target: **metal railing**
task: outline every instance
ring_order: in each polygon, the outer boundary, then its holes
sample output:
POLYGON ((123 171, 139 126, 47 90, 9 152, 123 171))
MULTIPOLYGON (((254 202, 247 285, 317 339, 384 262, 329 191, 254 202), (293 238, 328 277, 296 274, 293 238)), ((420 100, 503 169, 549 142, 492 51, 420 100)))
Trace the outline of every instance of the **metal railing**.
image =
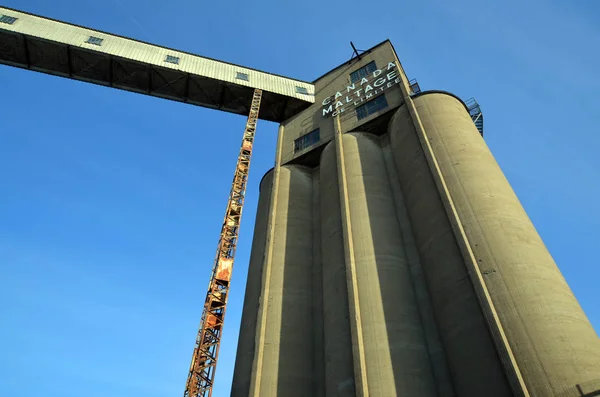
POLYGON ((483 137, 483 116, 480 105, 478 103, 473 97, 465 101, 466 106, 467 104, 468 111, 476 127, 479 131, 483 137))

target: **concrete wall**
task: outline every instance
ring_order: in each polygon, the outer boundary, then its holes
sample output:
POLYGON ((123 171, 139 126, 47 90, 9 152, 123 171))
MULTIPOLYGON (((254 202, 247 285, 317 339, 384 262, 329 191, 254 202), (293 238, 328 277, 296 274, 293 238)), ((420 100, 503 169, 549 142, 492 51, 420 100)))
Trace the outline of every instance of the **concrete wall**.
POLYGON ((325 346, 324 323, 326 318, 324 314, 325 304, 330 300, 330 295, 325 293, 323 286, 323 268, 322 251, 321 218, 320 197, 321 199, 320 168, 312 169, 312 189, 313 193, 312 200, 312 216, 311 220, 312 224, 313 250, 312 283, 312 334, 314 346, 314 352, 312 373, 313 393, 313 397, 325 397, 326 376, 325 369, 325 346))
POLYGON ((364 356, 369 396, 435 396, 435 385, 412 280, 404 247, 382 149, 378 138, 369 134, 353 133, 342 135, 343 158, 340 164, 345 170, 347 197, 347 213, 351 220, 346 222, 351 239, 346 242, 355 262, 358 300, 364 348, 364 356))
POLYGON ((416 298, 424 333, 437 391, 439 397, 455 397, 456 395, 450 374, 436 321, 421 262, 418 252, 409 216, 406 207, 405 199, 400 184, 393 154, 390 146, 389 135, 384 135, 382 139, 382 149, 390 182, 393 199, 396 204, 397 217, 400 228, 401 238, 406 255, 407 263, 411 273, 416 298))
MULTIPOLYGON (((332 140, 334 135, 333 120, 331 113, 323 116, 323 100, 328 97, 333 96, 338 92, 348 94, 347 86, 351 85, 350 74, 372 61, 376 63, 377 69, 385 69, 379 77, 387 77, 388 73, 393 72, 399 77, 405 76, 400 64, 388 71, 388 63, 395 60, 394 52, 390 42, 385 42, 362 54, 360 60, 356 58, 349 62, 342 65, 315 81, 315 103, 303 112, 283 123, 286 131, 282 148, 282 162, 286 163, 332 140), (299 152, 294 153, 294 140, 318 128, 320 129, 321 141, 311 147, 299 152)), ((344 131, 350 131, 371 120, 399 106, 403 102, 397 82, 388 88, 386 79, 386 89, 383 91, 389 106, 367 118, 358 121, 353 103, 346 104, 345 96, 338 99, 344 102, 346 111, 342 114, 341 123, 344 131)), ((374 90, 368 92, 377 97, 379 89, 375 87, 375 83, 378 79, 371 76, 367 77, 374 90)), ((348 97, 367 100, 363 92, 359 92, 360 98, 352 90, 348 97)), ((356 89, 362 88, 360 83, 356 83, 356 89)), ((366 89, 368 84, 364 84, 362 89, 366 89)))
MULTIPOLYGON (((399 183, 390 177, 380 138, 365 133, 343 135, 343 161, 332 142, 322 152, 320 166, 312 171, 300 166, 282 166, 273 204, 274 213, 259 209, 251 267, 262 269, 263 279, 252 275, 248 285, 238 354, 233 395, 246 395, 335 396, 353 396, 362 394, 356 384, 357 369, 364 363, 365 389, 369 395, 382 397, 411 395, 449 397, 455 395, 423 281, 419 279, 419 260, 410 233, 411 226, 402 203, 394 200, 401 194, 399 183), (348 264, 349 254, 355 263, 356 306, 350 306, 348 264), (267 302, 263 335, 255 323, 261 309, 256 309, 257 289, 263 291, 259 302, 267 302), (353 310, 360 314, 360 343, 364 347, 357 356, 353 332, 353 310), (348 194, 343 198, 338 162, 345 170, 343 183, 348 194), (294 311, 294 318, 285 320, 286 307, 294 311), (269 239, 267 224, 273 222, 273 240, 269 239), (346 200, 347 214, 342 209, 341 200, 346 200), (254 341, 246 335, 254 335, 254 341)), ((260 206, 273 192, 265 187, 273 185, 270 174, 264 178, 260 206)))
POLYGON ((409 97, 395 112, 387 128, 374 134, 348 131, 341 120, 331 141, 322 150, 314 168, 284 163, 287 128, 281 128, 276 170, 263 179, 247 286, 232 396, 350 397, 355 396, 387 397, 402 396, 437 397, 579 397, 578 385, 588 394, 600 387, 600 342, 459 99, 440 92, 409 97))
POLYGON ((468 273, 420 143, 407 110, 403 105, 397 112, 389 126, 391 145, 406 204, 435 315, 455 388, 458 396, 465 397, 487 396, 494 397, 512 397, 483 314, 480 307, 468 273))
POLYGON ((350 397, 355 396, 354 371, 350 322, 350 310, 349 306, 343 240, 340 197, 338 186, 335 146, 330 143, 321 154, 320 177, 320 209, 321 215, 320 224, 321 228, 322 276, 324 327, 325 385, 326 396, 350 397))
POLYGON ((263 264, 265 255, 267 230, 269 217, 273 179, 273 169, 263 177, 260 187, 260 193, 254 230, 254 234, 249 265, 241 323, 242 327, 239 335, 231 396, 249 396, 252 374, 252 365, 256 351, 255 341, 257 330, 257 320, 262 288, 263 264))
POLYGON ((600 379, 600 341, 485 143, 478 133, 463 106, 456 98, 441 93, 419 96, 414 101, 442 173, 487 287, 530 395, 540 397, 578 395, 576 385, 600 379))
MULTIPOLYGON (((239 343, 232 396, 314 396, 317 386, 314 381, 313 370, 315 362, 315 342, 313 322, 313 218, 312 209, 313 183, 311 170, 298 166, 285 166, 280 169, 277 193, 272 197, 275 214, 274 219, 259 207, 259 211, 250 266, 253 277, 249 277, 245 301, 245 312, 242 321, 242 336, 239 343), (264 219, 273 222, 274 233, 271 241, 263 236, 269 235, 264 219), (260 281, 256 275, 260 271, 254 269, 262 269, 260 281), (257 289, 262 293, 257 303, 257 289), (254 336, 253 344, 246 334, 254 336), (256 324, 261 318, 265 320, 263 324, 256 324)), ((272 194, 268 189, 261 189, 261 201, 272 194)), ((269 176, 264 180, 263 185, 271 185, 269 176)))

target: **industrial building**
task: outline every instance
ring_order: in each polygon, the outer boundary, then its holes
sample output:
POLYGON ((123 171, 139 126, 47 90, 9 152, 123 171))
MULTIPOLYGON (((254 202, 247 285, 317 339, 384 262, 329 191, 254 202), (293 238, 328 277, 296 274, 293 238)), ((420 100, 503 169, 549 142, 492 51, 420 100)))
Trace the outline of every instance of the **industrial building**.
POLYGON ((386 41, 315 80, 315 104, 280 124, 275 167, 262 181, 231 397, 306 396, 532 397, 585 396, 600 395, 600 341, 481 136, 482 119, 459 98, 445 91, 419 92, 418 85, 410 84, 390 42, 386 41))
POLYGON ((420 91, 418 84, 407 77, 389 40, 359 54, 311 83, 235 65, 11 9, 0 7, 0 63, 7 65, 249 116, 207 298, 194 353, 184 396, 211 396, 212 387, 257 118, 280 123, 274 168, 262 179, 231 397, 331 397, 336 396, 409 397, 575 397, 600 395, 600 340, 483 140, 483 117, 476 102, 467 103, 447 91, 420 91))

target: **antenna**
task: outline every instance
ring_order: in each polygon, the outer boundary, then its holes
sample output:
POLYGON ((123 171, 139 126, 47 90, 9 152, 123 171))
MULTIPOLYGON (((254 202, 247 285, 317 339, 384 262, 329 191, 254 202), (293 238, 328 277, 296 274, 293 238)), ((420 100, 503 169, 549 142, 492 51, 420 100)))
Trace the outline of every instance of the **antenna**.
MULTIPOLYGON (((361 57, 359 53, 359 49, 358 51, 355 46, 351 40, 350 43, 354 52, 352 58, 350 59, 354 58, 354 54, 360 61, 361 57)), ((360 52, 365 52, 362 50, 360 50, 360 52)))

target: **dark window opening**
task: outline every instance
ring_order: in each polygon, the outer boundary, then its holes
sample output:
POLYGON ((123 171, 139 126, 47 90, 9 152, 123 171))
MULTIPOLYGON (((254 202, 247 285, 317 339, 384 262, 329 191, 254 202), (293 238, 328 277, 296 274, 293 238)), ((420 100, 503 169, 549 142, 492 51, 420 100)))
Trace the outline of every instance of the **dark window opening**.
POLYGON ((307 89, 305 87, 301 87, 297 86, 295 88, 297 93, 308 95, 309 94, 307 89))
POLYGON ((371 62, 359 69, 355 71, 350 74, 351 82, 353 83, 361 80, 361 79, 366 77, 377 70, 377 69, 376 65, 374 61, 371 61, 371 62))
POLYGON ((356 112, 358 120, 363 119, 379 111, 388 107, 388 104, 384 94, 383 94, 361 105, 356 108, 356 112))
POLYGON ((320 130, 316 129, 298 138, 294 142, 294 151, 295 153, 302 150, 307 148, 319 142, 320 138, 320 130))
POLYGON ((87 43, 99 46, 102 44, 103 40, 102 38, 94 37, 95 36, 90 36, 87 41, 87 43))
POLYGON ((167 55, 165 59, 165 62, 176 64, 179 64, 180 58, 175 56, 167 55))
POLYGON ((0 22, 2 23, 11 24, 11 25, 19 18, 9 16, 7 15, 0 15, 0 22))
POLYGON ((249 81, 249 75, 245 73, 237 72, 236 78, 242 80, 249 81))

